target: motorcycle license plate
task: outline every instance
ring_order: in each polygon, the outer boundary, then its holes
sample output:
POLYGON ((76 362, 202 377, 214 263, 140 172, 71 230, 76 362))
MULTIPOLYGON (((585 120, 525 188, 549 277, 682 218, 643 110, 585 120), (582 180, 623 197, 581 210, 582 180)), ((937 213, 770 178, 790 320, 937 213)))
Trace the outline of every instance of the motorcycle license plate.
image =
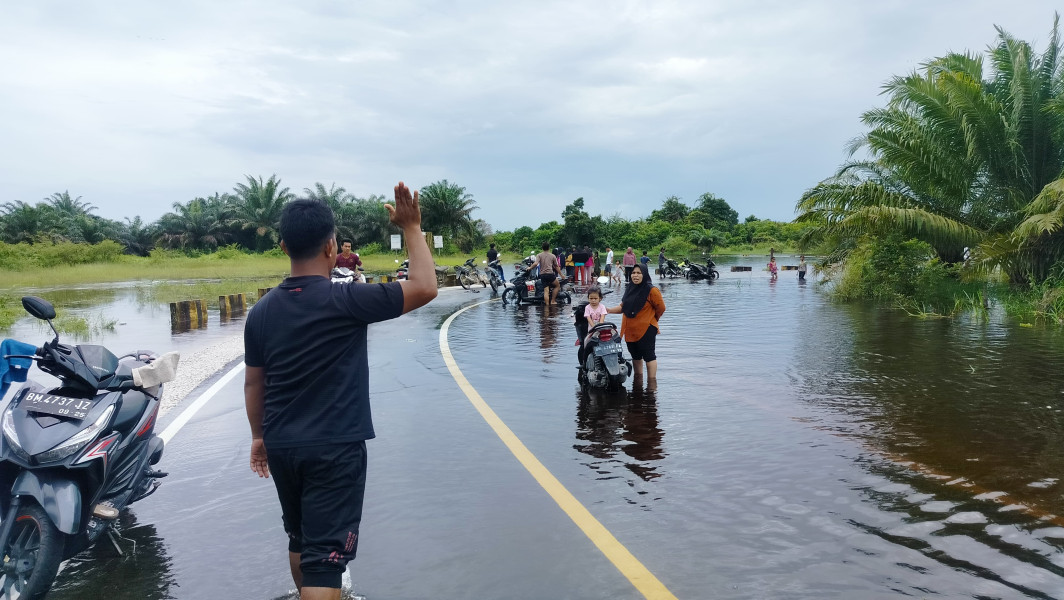
POLYGON ((86 418, 97 402, 93 399, 73 398, 33 392, 28 392, 18 406, 28 411, 81 420, 86 418))
POLYGON ((621 352, 621 344, 614 342, 598 344, 593 351, 596 356, 601 356, 609 354, 621 352))

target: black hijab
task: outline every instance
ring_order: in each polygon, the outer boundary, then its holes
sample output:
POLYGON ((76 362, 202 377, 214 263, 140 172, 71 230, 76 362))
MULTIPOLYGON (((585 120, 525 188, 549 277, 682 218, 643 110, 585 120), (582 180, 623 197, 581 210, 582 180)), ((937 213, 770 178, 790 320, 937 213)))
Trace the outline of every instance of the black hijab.
POLYGON ((627 283, 621 302, 624 315, 630 318, 634 318, 644 306, 648 299, 650 292, 653 287, 647 266, 642 263, 637 263, 636 266, 642 273, 642 282, 637 285, 631 282, 627 283))

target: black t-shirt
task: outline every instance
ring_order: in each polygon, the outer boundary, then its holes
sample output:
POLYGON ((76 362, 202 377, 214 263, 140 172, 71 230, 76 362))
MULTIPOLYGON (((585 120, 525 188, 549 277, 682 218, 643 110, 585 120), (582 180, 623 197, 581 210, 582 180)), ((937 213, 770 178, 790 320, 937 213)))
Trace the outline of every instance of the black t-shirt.
POLYGON ((486 252, 486 257, 489 262, 496 260, 498 256, 498 252, 496 250, 490 249, 486 252))
POLYGON ((265 395, 264 440, 267 448, 282 448, 367 440, 374 437, 369 400, 367 338, 367 324, 399 317, 403 310, 403 292, 399 283, 379 284, 333 284, 329 279, 318 276, 290 277, 256 303, 247 316, 244 333, 246 366, 265 368, 265 395))

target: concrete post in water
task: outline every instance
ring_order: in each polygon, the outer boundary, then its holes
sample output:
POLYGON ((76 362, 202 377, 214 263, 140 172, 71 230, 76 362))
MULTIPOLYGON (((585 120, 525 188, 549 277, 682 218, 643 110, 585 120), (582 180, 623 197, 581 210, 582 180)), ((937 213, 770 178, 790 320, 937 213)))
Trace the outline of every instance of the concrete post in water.
POLYGON ((269 288, 259 288, 258 291, 258 298, 260 299, 273 288, 271 287, 269 288))
POLYGON ((752 271, 752 267, 748 266, 732 266, 731 268, 731 272, 750 272, 752 271))
POLYGON ((182 301, 170 303, 172 332, 178 332, 187 331, 191 329, 207 328, 207 309, 205 301, 201 299, 195 300, 182 301))
POLYGON ((798 266, 796 265, 785 265, 780 267, 782 271, 783 270, 786 271, 794 270, 798 270, 798 266))
POLYGON ((227 320, 232 317, 242 315, 246 310, 245 294, 234 294, 232 295, 225 295, 219 297, 220 316, 222 320, 227 320))

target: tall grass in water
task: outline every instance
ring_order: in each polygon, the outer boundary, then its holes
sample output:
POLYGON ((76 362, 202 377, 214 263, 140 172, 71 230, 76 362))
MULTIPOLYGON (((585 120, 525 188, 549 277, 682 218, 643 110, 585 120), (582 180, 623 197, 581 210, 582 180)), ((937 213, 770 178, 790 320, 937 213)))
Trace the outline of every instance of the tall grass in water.
POLYGON ((1008 315, 1025 323, 1040 322, 1053 322, 1059 324, 1064 324, 1064 277, 1053 277, 1038 285, 1033 285, 1028 288, 1003 287, 998 290, 998 298, 1002 303, 1008 315))

